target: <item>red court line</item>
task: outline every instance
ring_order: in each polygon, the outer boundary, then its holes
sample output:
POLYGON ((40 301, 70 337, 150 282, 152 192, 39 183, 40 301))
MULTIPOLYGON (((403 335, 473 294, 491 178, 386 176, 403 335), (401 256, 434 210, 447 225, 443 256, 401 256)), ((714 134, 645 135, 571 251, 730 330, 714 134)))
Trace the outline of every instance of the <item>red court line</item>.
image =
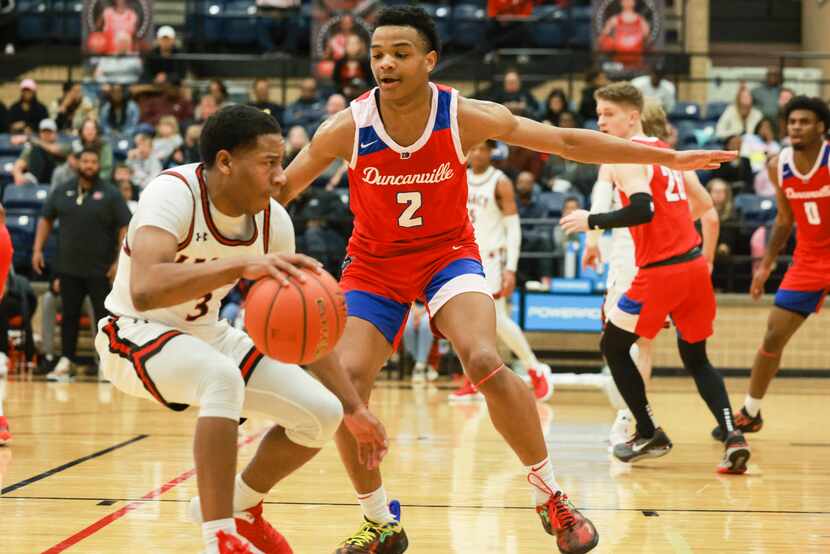
MULTIPOLYGON (((70 547, 85 539, 134 510, 143 505, 145 500, 151 500, 159 497, 174 487, 192 477, 196 472, 196 468, 191 468, 158 488, 147 493, 137 501, 133 501, 116 511, 102 518, 41 553, 44 554, 56 554, 64 551, 70 547)), ((238 446, 240 448, 252 442, 264 433, 264 430, 252 435, 250 435, 239 441, 238 446)))

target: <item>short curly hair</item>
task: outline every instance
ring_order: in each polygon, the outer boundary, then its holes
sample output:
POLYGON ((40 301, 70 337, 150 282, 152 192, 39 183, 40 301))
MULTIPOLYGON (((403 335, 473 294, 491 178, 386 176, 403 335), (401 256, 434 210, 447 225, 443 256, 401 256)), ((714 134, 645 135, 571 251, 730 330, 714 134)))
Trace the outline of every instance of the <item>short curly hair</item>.
POLYGON ((830 109, 827 104, 821 98, 815 97, 810 97, 802 95, 793 98, 788 102, 784 109, 785 117, 788 122, 791 113, 798 110, 805 110, 813 112, 816 116, 817 120, 823 122, 825 126, 825 133, 830 132, 830 109))
POLYGON ((414 28, 419 34, 426 44, 426 52, 435 51, 440 54, 441 47, 434 20, 423 8, 415 5, 400 5, 383 8, 379 13, 376 22, 376 28, 384 26, 405 26, 414 28))

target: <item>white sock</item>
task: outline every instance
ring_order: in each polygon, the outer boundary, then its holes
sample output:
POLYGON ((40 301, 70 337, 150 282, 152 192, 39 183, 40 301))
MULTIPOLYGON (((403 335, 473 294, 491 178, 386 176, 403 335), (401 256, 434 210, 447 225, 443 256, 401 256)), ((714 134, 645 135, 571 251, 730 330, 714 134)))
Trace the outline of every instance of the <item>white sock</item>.
POLYGON ((423 372, 425 371, 427 366, 424 362, 416 362, 414 367, 414 371, 417 372, 423 372))
POLYGON ((758 399, 751 396, 747 393, 744 404, 744 407, 749 415, 753 417, 756 417, 761 409, 762 399, 758 399))
POLYGON ((241 474, 237 474, 235 481, 235 485, 233 502, 234 506, 234 512, 239 512, 255 506, 261 502, 268 493, 261 493, 253 489, 244 482, 241 474))
POLYGON ((237 533, 235 522, 233 518, 227 518, 225 519, 213 520, 202 524, 202 535, 206 548, 206 552, 210 554, 218 552, 218 543, 216 535, 218 531, 222 530, 233 534, 237 533))
MULTIPOLYGON (((561 488, 556 480, 552 464, 548 456, 545 459, 536 464, 525 466, 526 471, 534 476, 529 479, 534 482, 538 478, 549 489, 554 493, 561 490, 561 488)), ((541 505, 546 503, 552 494, 544 488, 540 488, 538 481, 535 483, 531 482, 535 498, 535 505, 541 505)))
POLYGON ((395 518, 389 509, 386 492, 382 484, 378 489, 370 493, 364 495, 358 494, 357 496, 359 503, 366 518, 376 523, 384 523, 393 521, 395 518))
POLYGON ((508 315, 504 297, 496 300, 497 334, 499 339, 503 341, 522 363, 526 370, 531 368, 535 368, 540 364, 528 343, 521 329, 508 315))

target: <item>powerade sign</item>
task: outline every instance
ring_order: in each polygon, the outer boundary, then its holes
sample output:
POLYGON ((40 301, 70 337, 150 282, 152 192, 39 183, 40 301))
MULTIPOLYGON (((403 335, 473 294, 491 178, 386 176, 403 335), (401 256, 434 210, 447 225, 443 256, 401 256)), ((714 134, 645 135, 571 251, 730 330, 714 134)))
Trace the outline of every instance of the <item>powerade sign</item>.
POLYGON ((524 331, 554 331, 599 333, 601 329, 601 308, 603 301, 603 297, 598 295, 570 295, 526 293, 525 298, 525 320, 524 331))

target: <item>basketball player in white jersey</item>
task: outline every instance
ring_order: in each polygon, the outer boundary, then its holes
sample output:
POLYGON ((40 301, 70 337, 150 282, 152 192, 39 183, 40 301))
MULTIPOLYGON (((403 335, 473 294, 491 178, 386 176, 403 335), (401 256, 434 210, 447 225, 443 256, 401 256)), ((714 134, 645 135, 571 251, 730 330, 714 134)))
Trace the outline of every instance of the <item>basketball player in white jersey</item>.
MULTIPOLYGON (((502 172, 491 165, 492 150, 496 145, 493 140, 472 147, 469 153, 467 174, 468 188, 467 207, 470 220, 474 228, 476 242, 479 248, 488 287, 496 302, 497 335, 521 361, 530 377, 536 399, 546 402, 554 392, 550 376, 550 367, 542 363, 536 358, 521 329, 508 314, 507 298, 511 296, 515 288, 515 277, 521 246, 521 230, 512 181, 502 172)), ((473 397, 482 398, 469 379, 465 378, 464 384, 449 396, 450 400, 459 400, 473 397)))
MULTIPOLYGON (((653 99, 646 98, 642 114, 635 110, 627 110, 619 104, 608 101, 602 102, 605 113, 600 113, 600 131, 626 139, 653 137, 664 141, 668 134, 668 121, 660 103, 653 99)), ((634 243, 628 227, 612 228, 612 241, 603 312, 606 317, 629 288, 637 272, 634 243)), ((592 192, 591 213, 603 213, 623 208, 620 192, 613 186, 610 166, 602 165, 592 192)), ((618 412, 609 434, 610 447, 628 440, 634 419, 612 379, 605 388, 611 402, 618 412)), ((700 219, 703 238, 702 252, 711 269, 718 237, 719 221, 715 208, 709 208, 700 219)), ((652 341, 641 337, 631 348, 631 355, 646 384, 650 383, 652 371, 653 346, 652 341)), ((599 241, 602 231, 587 232, 585 251, 583 255, 583 266, 597 266, 600 258, 599 241)), ((693 172, 686 172, 686 180, 698 178, 693 172)), ((691 186, 687 191, 694 194, 702 189, 691 186)), ((691 202, 699 201, 692 196, 691 202)))
POLYGON ((285 148, 279 126, 269 115, 249 106, 231 106, 208 118, 199 140, 203 163, 180 166, 153 179, 144 192, 129 227, 118 264, 113 290, 105 302, 111 317, 101 320, 95 343, 103 373, 124 393, 156 401, 178 412, 190 405, 199 406, 194 445, 199 497, 190 504, 193 517, 201 521, 207 553, 291 553, 288 543, 262 516, 262 500, 276 483, 311 459, 333 435, 342 419, 357 439, 367 464, 374 468, 385 452, 386 438, 382 425, 370 414, 339 366, 330 362, 324 368, 312 363, 322 384, 296 365, 281 363, 263 356, 245 333, 217 320, 220 301, 238 280, 274 277, 286 283, 288 276, 305 281, 298 268, 320 268, 317 261, 295 253, 294 229, 286 211, 271 198, 285 182, 281 166, 285 148), (263 437, 257 452, 244 471, 235 477, 239 418, 249 412, 259 412, 277 423, 263 437))

